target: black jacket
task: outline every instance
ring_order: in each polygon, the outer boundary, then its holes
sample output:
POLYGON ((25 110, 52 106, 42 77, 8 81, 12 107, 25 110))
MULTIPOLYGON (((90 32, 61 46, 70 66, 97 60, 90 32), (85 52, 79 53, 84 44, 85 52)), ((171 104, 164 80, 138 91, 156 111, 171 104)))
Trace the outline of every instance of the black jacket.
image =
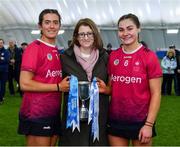
MULTIPOLYGON (((81 122, 80 125, 80 134, 76 128, 72 134, 72 128, 68 129, 66 129, 66 125, 67 107, 68 93, 65 93, 64 96, 63 108, 62 117, 62 136, 60 136, 60 140, 59 145, 62 146, 66 145, 71 146, 69 145, 78 146, 90 146, 94 145, 99 146, 101 145, 106 146, 108 145, 108 140, 106 130, 106 126, 108 114, 109 97, 108 95, 100 94, 99 97, 100 98, 99 103, 99 141, 96 140, 93 144, 93 138, 91 135, 91 125, 88 125, 87 122, 81 122)), ((81 65, 77 62, 72 48, 68 48, 62 56, 61 54, 62 67, 63 77, 69 76, 72 74, 79 78, 77 79, 80 81, 88 81, 86 72, 84 70, 81 65)), ((108 82, 107 65, 108 60, 108 56, 107 52, 103 49, 99 49, 99 58, 95 65, 93 70, 92 77, 98 77, 104 81, 106 83, 108 82)))
POLYGON ((4 48, 0 48, 0 71, 2 72, 6 72, 7 73, 8 72, 8 68, 9 64, 10 55, 8 51, 9 50, 7 50, 3 47, 4 48))
POLYGON ((180 51, 176 49, 175 50, 176 57, 177 65, 177 66, 175 70, 175 73, 179 75, 180 74, 176 71, 179 69, 180 69, 180 51))

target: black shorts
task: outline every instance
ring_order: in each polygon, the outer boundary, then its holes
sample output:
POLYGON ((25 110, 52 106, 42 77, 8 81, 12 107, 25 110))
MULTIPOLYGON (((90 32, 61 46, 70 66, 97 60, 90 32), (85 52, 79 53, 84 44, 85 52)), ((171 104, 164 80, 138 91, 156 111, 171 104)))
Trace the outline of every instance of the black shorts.
POLYGON ((54 135, 60 135, 61 131, 61 129, 60 118, 53 118, 55 117, 51 118, 43 118, 36 120, 29 120, 22 117, 19 117, 19 121, 18 132, 20 134, 26 135, 41 136, 47 136, 45 137, 49 136, 50 137, 54 135))
MULTIPOLYGON (((107 126, 108 134, 115 136, 116 136, 128 139, 129 140, 138 140, 138 138, 139 132, 142 127, 145 123, 145 121, 141 122, 129 123, 123 123, 125 122, 121 123, 121 122, 110 121, 107 126)), ((155 125, 154 125, 152 129, 152 137, 156 136, 155 125)))

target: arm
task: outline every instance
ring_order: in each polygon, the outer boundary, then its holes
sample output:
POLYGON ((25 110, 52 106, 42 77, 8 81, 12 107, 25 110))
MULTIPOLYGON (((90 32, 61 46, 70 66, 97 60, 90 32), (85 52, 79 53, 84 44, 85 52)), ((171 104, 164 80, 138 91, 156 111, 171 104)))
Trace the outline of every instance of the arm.
POLYGON ((104 81, 98 78, 97 77, 97 82, 99 89, 99 93, 103 93, 109 95, 111 94, 111 79, 109 76, 108 80, 108 84, 106 85, 104 81))
POLYGON ((156 78, 154 79, 150 79, 149 81, 151 97, 150 102, 148 113, 145 125, 141 128, 139 135, 139 140, 143 143, 148 143, 150 140, 152 136, 152 127, 155 121, 160 107, 161 95, 161 78, 156 78), (150 122, 150 124, 148 123, 146 122, 150 122))
MULTIPOLYGON (((58 91, 58 89, 57 84, 53 84, 43 83, 33 80, 34 74, 33 72, 25 71, 21 71, 20 76, 20 84, 21 90, 25 91, 38 92, 47 92, 58 91)), ((68 77, 64 78, 60 83, 58 83, 60 91, 67 92, 65 91, 69 91, 69 78, 68 77)))
POLYGON ((171 69, 174 69, 172 70, 176 69, 177 65, 176 59, 175 59, 172 64, 171 67, 171 69))
POLYGON ((159 111, 161 99, 161 78, 157 78, 153 79, 150 79, 149 81, 151 96, 150 104, 148 112, 147 121, 150 122, 154 123, 156 119, 158 111, 159 111))
POLYGON ((161 62, 161 65, 163 69, 168 69, 168 67, 166 63, 166 59, 167 61, 166 57, 164 57, 161 62))

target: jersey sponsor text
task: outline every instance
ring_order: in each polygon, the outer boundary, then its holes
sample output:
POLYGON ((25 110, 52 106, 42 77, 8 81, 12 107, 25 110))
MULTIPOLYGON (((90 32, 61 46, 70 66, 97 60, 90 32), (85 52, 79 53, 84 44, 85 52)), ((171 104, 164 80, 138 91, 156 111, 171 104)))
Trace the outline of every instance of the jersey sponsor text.
POLYGON ((112 81, 116 82, 120 82, 128 84, 133 83, 139 83, 139 85, 142 81, 143 80, 139 77, 134 77, 124 76, 112 75, 111 80, 112 78, 112 81))
POLYGON ((46 76, 46 78, 51 77, 55 77, 59 76, 62 77, 62 72, 63 71, 59 70, 54 71, 48 70, 46 76))

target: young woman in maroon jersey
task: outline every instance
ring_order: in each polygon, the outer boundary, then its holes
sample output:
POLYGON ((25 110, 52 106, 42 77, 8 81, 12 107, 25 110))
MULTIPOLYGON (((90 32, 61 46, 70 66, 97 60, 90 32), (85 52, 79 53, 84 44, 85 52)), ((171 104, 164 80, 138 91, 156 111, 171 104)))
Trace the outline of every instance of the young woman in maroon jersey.
POLYGON ((39 20, 39 27, 41 31, 41 38, 36 40, 29 44, 23 54, 20 77, 20 86, 24 93, 19 115, 19 124, 18 133, 26 136, 26 141, 28 146, 55 146, 57 138, 60 133, 60 113, 61 95, 60 91, 64 92, 69 90, 69 82, 67 77, 62 80, 62 75, 60 59, 59 59, 57 47, 55 46, 55 42, 61 23, 61 18, 57 10, 51 9, 45 9, 40 13, 39 20))
MULTIPOLYGON (((109 137, 110 145, 128 146, 131 140, 133 145, 137 146, 152 145, 152 137, 156 135, 155 128, 155 123, 158 111, 159 111, 161 94, 161 81, 162 73, 160 65, 157 57, 154 52, 149 49, 141 44, 138 39, 140 30, 140 23, 137 16, 133 14, 128 14, 121 17, 118 21, 118 35, 120 39, 122 44, 120 48, 115 51, 112 51, 109 58, 108 69, 110 77, 111 93, 111 99, 109 115, 108 128, 109 137)), ((101 91, 107 92, 106 88, 102 81, 99 81, 101 91)))

